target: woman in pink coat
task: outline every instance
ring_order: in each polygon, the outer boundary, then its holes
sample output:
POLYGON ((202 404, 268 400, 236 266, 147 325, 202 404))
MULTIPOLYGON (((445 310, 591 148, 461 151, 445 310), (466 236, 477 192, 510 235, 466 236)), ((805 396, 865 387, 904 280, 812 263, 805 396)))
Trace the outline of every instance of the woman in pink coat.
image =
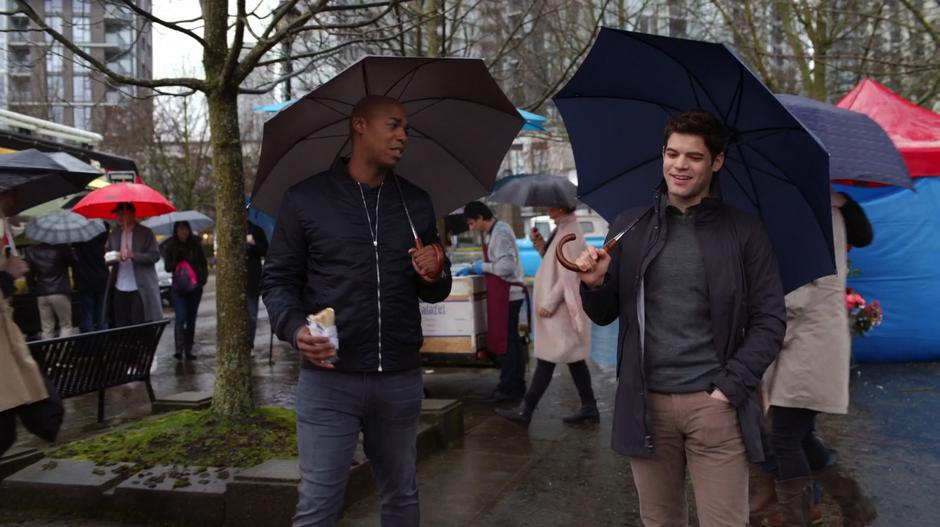
POLYGON ((567 424, 600 421, 586 360, 589 356, 591 345, 591 323, 582 309, 578 275, 566 270, 558 263, 555 253, 556 242, 568 234, 575 234, 577 239, 566 245, 564 250, 569 259, 576 258, 586 247, 582 232, 572 208, 548 207, 548 213, 557 226, 546 244, 536 230, 529 236, 544 258, 535 277, 534 296, 534 305, 537 311, 534 322, 536 369, 522 403, 516 408, 495 410, 499 415, 517 422, 528 424, 537 405, 551 381, 556 364, 567 364, 581 399, 581 407, 577 412, 562 419, 567 424))

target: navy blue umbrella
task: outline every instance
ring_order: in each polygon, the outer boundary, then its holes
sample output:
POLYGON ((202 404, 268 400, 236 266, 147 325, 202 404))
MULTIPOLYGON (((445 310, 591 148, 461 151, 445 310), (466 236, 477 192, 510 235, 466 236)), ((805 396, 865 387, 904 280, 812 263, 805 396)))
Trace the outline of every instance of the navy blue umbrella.
POLYGON ((762 218, 777 253, 784 287, 788 291, 821 276, 835 273, 831 220, 827 152, 816 138, 793 116, 726 45, 657 36, 604 28, 578 71, 553 100, 562 114, 572 144, 579 178, 579 198, 611 221, 624 209, 651 204, 656 187, 663 181, 662 166, 663 132, 667 117, 696 108, 716 114, 732 132, 724 166, 717 175, 724 202, 762 218))
POLYGON ((846 110, 833 105, 796 95, 778 94, 777 97, 792 114, 818 137, 830 154, 830 164, 829 175, 832 180, 852 180, 913 188, 912 180, 902 157, 892 141, 879 124, 863 113, 846 110))

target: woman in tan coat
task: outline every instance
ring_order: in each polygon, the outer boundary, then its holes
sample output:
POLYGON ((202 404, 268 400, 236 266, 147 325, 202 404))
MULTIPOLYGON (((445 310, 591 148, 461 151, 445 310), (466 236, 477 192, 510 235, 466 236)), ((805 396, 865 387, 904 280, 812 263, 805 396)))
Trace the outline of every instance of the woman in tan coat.
POLYGON ((530 237, 543 258, 535 277, 534 296, 534 305, 537 311, 534 322, 536 369, 522 403, 516 408, 495 410, 500 416, 528 425, 539 401, 550 383, 556 364, 567 364, 581 399, 581 407, 576 413, 562 419, 567 424, 600 421, 586 359, 590 356, 591 342, 591 324, 582 308, 578 275, 564 269, 557 261, 555 244, 566 235, 575 234, 577 238, 565 246, 564 250, 569 259, 575 259, 586 247, 583 235, 572 208, 548 207, 548 213, 557 225, 547 244, 535 230, 530 237))
MULTIPOLYGON (((17 410, 25 405, 46 399, 48 394, 37 364, 33 360, 23 336, 13 319, 13 311, 9 299, 14 290, 14 281, 24 275, 28 270, 26 263, 17 256, 6 257, 1 247, 0 249, 0 326, 0 456, 14 443, 16 436, 15 418, 17 410)), ((5 223, 4 219, 0 218, 0 224, 5 223)))
MULTIPOLYGON (((793 291, 786 296, 787 314, 787 330, 782 349, 775 362, 767 369, 763 378, 764 396, 772 424, 771 443, 777 468, 775 490, 784 526, 808 526, 811 522, 810 473, 823 467, 811 466, 809 454, 825 450, 814 436, 815 416, 819 413, 845 414, 848 410, 849 396, 849 372, 851 344, 845 298, 847 271, 847 251, 849 245, 861 247, 869 244, 872 238, 871 227, 860 206, 844 194, 832 192, 831 206, 836 274, 820 278, 793 291)), ((842 506, 847 525, 863 525, 862 521, 856 522, 857 505, 847 498, 842 506)), ((826 488, 826 476, 817 475, 826 488)), ((839 491, 833 491, 834 496, 839 502, 839 491)))

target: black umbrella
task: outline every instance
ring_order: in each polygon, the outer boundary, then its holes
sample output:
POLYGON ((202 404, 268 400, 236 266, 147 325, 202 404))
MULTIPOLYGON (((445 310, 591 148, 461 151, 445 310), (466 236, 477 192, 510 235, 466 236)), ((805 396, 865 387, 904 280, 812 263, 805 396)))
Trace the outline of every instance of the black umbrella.
POLYGON ((570 208, 575 208, 578 203, 576 186, 565 177, 542 174, 521 174, 507 177, 498 181, 496 187, 489 200, 496 202, 515 204, 521 206, 544 207, 556 206, 570 208))
POLYGON ((790 291, 810 281, 835 272, 830 200, 829 155, 817 138, 800 123, 726 45, 603 28, 575 75, 553 99, 567 127, 579 176, 579 198, 610 221, 623 210, 652 204, 655 188, 662 183, 663 130, 668 117, 688 110, 703 109, 717 116, 731 132, 723 167, 716 175, 724 202, 762 219, 777 255, 784 289, 790 291))
POLYGON ((777 98, 799 121, 817 136, 830 154, 830 166, 829 175, 832 180, 850 180, 913 188, 911 177, 899 151, 881 126, 865 114, 848 110, 797 95, 778 94, 777 98))
POLYGON ((47 153, 32 149, 8 154, 0 154, 0 192, 14 191, 16 196, 15 211, 18 212, 59 197, 69 195, 83 190, 89 182, 101 176, 103 172, 64 152, 47 153))
POLYGON ((399 100, 407 111, 410 131, 407 149, 395 171, 430 194, 437 214, 442 216, 468 202, 490 193, 504 155, 525 122, 490 75, 483 61, 478 59, 382 57, 366 57, 265 122, 261 155, 252 193, 252 207, 276 215, 283 195, 291 186, 330 167, 337 158, 349 154, 349 116, 355 104, 366 95, 386 95, 399 100))

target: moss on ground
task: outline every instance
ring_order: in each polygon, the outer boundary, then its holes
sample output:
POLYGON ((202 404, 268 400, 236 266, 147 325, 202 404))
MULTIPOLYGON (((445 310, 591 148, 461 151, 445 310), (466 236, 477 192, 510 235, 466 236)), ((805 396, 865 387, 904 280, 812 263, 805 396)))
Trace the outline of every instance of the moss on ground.
POLYGON ((50 458, 88 460, 105 465, 123 462, 133 463, 135 469, 157 465, 184 465, 200 467, 250 467, 271 459, 297 458, 294 410, 264 406, 245 418, 224 418, 213 415, 209 410, 187 410, 145 420, 107 434, 69 443, 49 454, 50 458))

